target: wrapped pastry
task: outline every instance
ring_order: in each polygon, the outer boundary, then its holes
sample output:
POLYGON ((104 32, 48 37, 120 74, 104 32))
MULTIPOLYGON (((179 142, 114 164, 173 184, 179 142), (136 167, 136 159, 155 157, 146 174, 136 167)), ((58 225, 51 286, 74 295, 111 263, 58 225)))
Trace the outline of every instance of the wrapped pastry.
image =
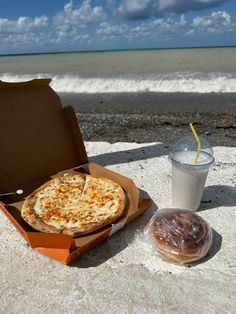
POLYGON ((212 232, 211 228, 206 221, 195 213, 186 210, 172 209, 166 209, 158 212, 151 220, 148 226, 148 233, 151 237, 156 248, 161 257, 167 261, 179 264, 183 264, 192 262, 202 259, 208 252, 212 243, 212 232))

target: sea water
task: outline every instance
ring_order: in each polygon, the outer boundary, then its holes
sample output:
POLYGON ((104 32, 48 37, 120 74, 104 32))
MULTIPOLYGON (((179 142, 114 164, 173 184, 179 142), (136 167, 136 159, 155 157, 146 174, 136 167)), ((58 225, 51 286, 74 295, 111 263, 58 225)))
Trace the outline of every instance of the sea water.
POLYGON ((34 78, 41 78, 48 77, 52 78, 51 86, 57 93, 113 93, 118 92, 122 93, 129 92, 163 92, 167 93, 178 92, 188 93, 192 92, 201 93, 236 93, 236 47, 225 47, 223 48, 203 48, 136 50, 118 51, 86 52, 57 53, 5 56, 0 56, 0 80, 7 81, 22 81, 34 78))

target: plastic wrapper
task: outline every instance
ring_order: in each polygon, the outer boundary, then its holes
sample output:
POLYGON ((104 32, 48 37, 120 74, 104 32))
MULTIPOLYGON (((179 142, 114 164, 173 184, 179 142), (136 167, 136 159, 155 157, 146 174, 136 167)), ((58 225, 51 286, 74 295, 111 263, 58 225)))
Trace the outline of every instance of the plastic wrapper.
POLYGON ((204 257, 208 252, 212 244, 213 237, 211 228, 207 222, 197 214, 187 210, 173 209, 164 209, 157 212, 152 218, 147 226, 145 231, 146 235, 150 237, 152 241, 154 250, 158 252, 161 257, 166 261, 178 264, 184 264, 194 262, 204 257))

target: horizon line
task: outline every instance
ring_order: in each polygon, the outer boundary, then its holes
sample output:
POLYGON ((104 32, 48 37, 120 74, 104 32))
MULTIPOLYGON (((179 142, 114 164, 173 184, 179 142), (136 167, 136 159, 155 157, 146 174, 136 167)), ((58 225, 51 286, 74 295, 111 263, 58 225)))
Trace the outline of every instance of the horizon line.
POLYGON ((36 55, 59 54, 74 53, 97 53, 108 52, 129 51, 137 51, 158 50, 175 50, 180 49, 178 50, 185 49, 200 49, 227 48, 236 48, 236 45, 224 45, 220 46, 219 45, 215 46, 191 46, 175 47, 145 48, 131 48, 111 49, 107 49, 81 50, 61 51, 38 52, 20 53, 10 53, 0 54, 0 57, 12 57, 17 56, 36 55))

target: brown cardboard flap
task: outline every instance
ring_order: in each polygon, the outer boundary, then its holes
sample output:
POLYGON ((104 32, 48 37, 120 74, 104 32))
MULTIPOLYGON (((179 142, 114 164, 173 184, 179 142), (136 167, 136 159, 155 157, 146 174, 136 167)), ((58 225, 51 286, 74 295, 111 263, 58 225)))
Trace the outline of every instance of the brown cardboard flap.
MULTIPOLYGON (((39 232, 27 224, 22 218, 20 213, 24 198, 16 202, 4 204, 2 203, 1 209, 8 218, 29 244, 32 247, 38 251, 63 263, 68 263, 88 250, 107 238, 120 229, 119 223, 121 222, 121 227, 144 212, 150 205, 143 206, 142 203, 138 204, 139 196, 139 192, 132 180, 124 176, 98 165, 94 163, 81 165, 74 168, 62 170, 52 177, 68 174, 78 173, 78 171, 86 172, 92 175, 106 177, 120 184, 124 190, 126 195, 126 205, 123 215, 112 224, 110 224, 90 234, 74 238, 67 235, 59 234, 52 234, 39 232)), ((38 181, 27 188, 27 192, 31 191, 39 186, 40 181, 38 181)))
POLYGON ((41 247, 49 248, 66 249, 70 250, 75 248, 75 243, 73 238, 67 235, 61 234, 53 234, 41 233, 34 229, 30 226, 23 220, 21 216, 20 211, 23 201, 10 205, 5 205, 0 202, 0 207, 3 212, 25 239, 32 248, 41 247))
POLYGON ((59 96, 49 87, 50 79, 36 80, 20 83, 12 83, 0 82, 0 145, 1 149, 0 158, 0 192, 16 188, 20 185, 23 185, 51 175, 61 170, 70 168, 87 161, 87 157, 84 146, 75 115, 72 108, 64 109, 63 110, 59 96))
MULTIPOLYGON (((3 212, 31 246, 40 253, 45 255, 58 261, 65 264, 68 264, 81 255, 108 238, 111 234, 112 227, 110 226, 104 230, 101 230, 95 233, 74 239, 69 236, 60 234, 56 234, 40 233, 35 230, 35 233, 29 232, 21 224, 7 209, 4 204, 0 202, 0 208, 3 212)), ((137 209, 132 214, 127 217, 127 223, 135 218, 140 215, 147 210, 152 206, 152 199, 143 199, 139 204, 137 209)))
POLYGON ((46 248, 61 249, 66 249, 70 250, 75 248, 75 244, 74 239, 67 235, 63 234, 50 234, 50 235, 46 233, 28 233, 29 240, 30 240, 29 244, 30 244, 32 248, 42 247, 46 248))
POLYGON ((46 257, 52 258, 64 264, 68 264, 68 255, 70 258, 70 250, 68 249, 62 249, 52 248, 38 247, 34 249, 42 254, 48 256, 46 257))
POLYGON ((84 144, 78 123, 74 110, 71 106, 66 106, 68 107, 63 108, 64 112, 64 116, 66 120, 68 126, 70 130, 71 136, 73 140, 74 144, 74 148, 76 152, 77 156, 77 165, 82 165, 88 163, 88 159, 84 144))
POLYGON ((18 83, 8 83, 0 81, 0 204, 0 208, 10 221, 22 235, 32 248, 45 255, 63 263, 67 264, 116 232, 126 224, 140 215, 151 206, 150 200, 139 202, 139 191, 131 179, 95 164, 89 164, 84 145, 75 114, 72 107, 62 108, 60 97, 49 87, 50 79, 41 79, 18 83), (75 238, 62 234, 43 233, 34 229, 23 220, 20 213, 24 199, 33 191, 52 177, 79 172, 89 173, 95 176, 102 176, 110 179, 121 185, 125 192, 126 198, 126 205, 122 216, 114 222, 90 234, 75 238), (14 192, 18 189, 23 189, 23 194, 1 195, 7 192, 14 192))
POLYGON ((0 89, 9 88, 7 87, 14 88, 30 87, 35 86, 48 86, 50 84, 51 80, 51 79, 47 78, 49 79, 45 78, 47 79, 33 79, 28 81, 22 82, 9 82, 1 81, 0 79, 0 89))

